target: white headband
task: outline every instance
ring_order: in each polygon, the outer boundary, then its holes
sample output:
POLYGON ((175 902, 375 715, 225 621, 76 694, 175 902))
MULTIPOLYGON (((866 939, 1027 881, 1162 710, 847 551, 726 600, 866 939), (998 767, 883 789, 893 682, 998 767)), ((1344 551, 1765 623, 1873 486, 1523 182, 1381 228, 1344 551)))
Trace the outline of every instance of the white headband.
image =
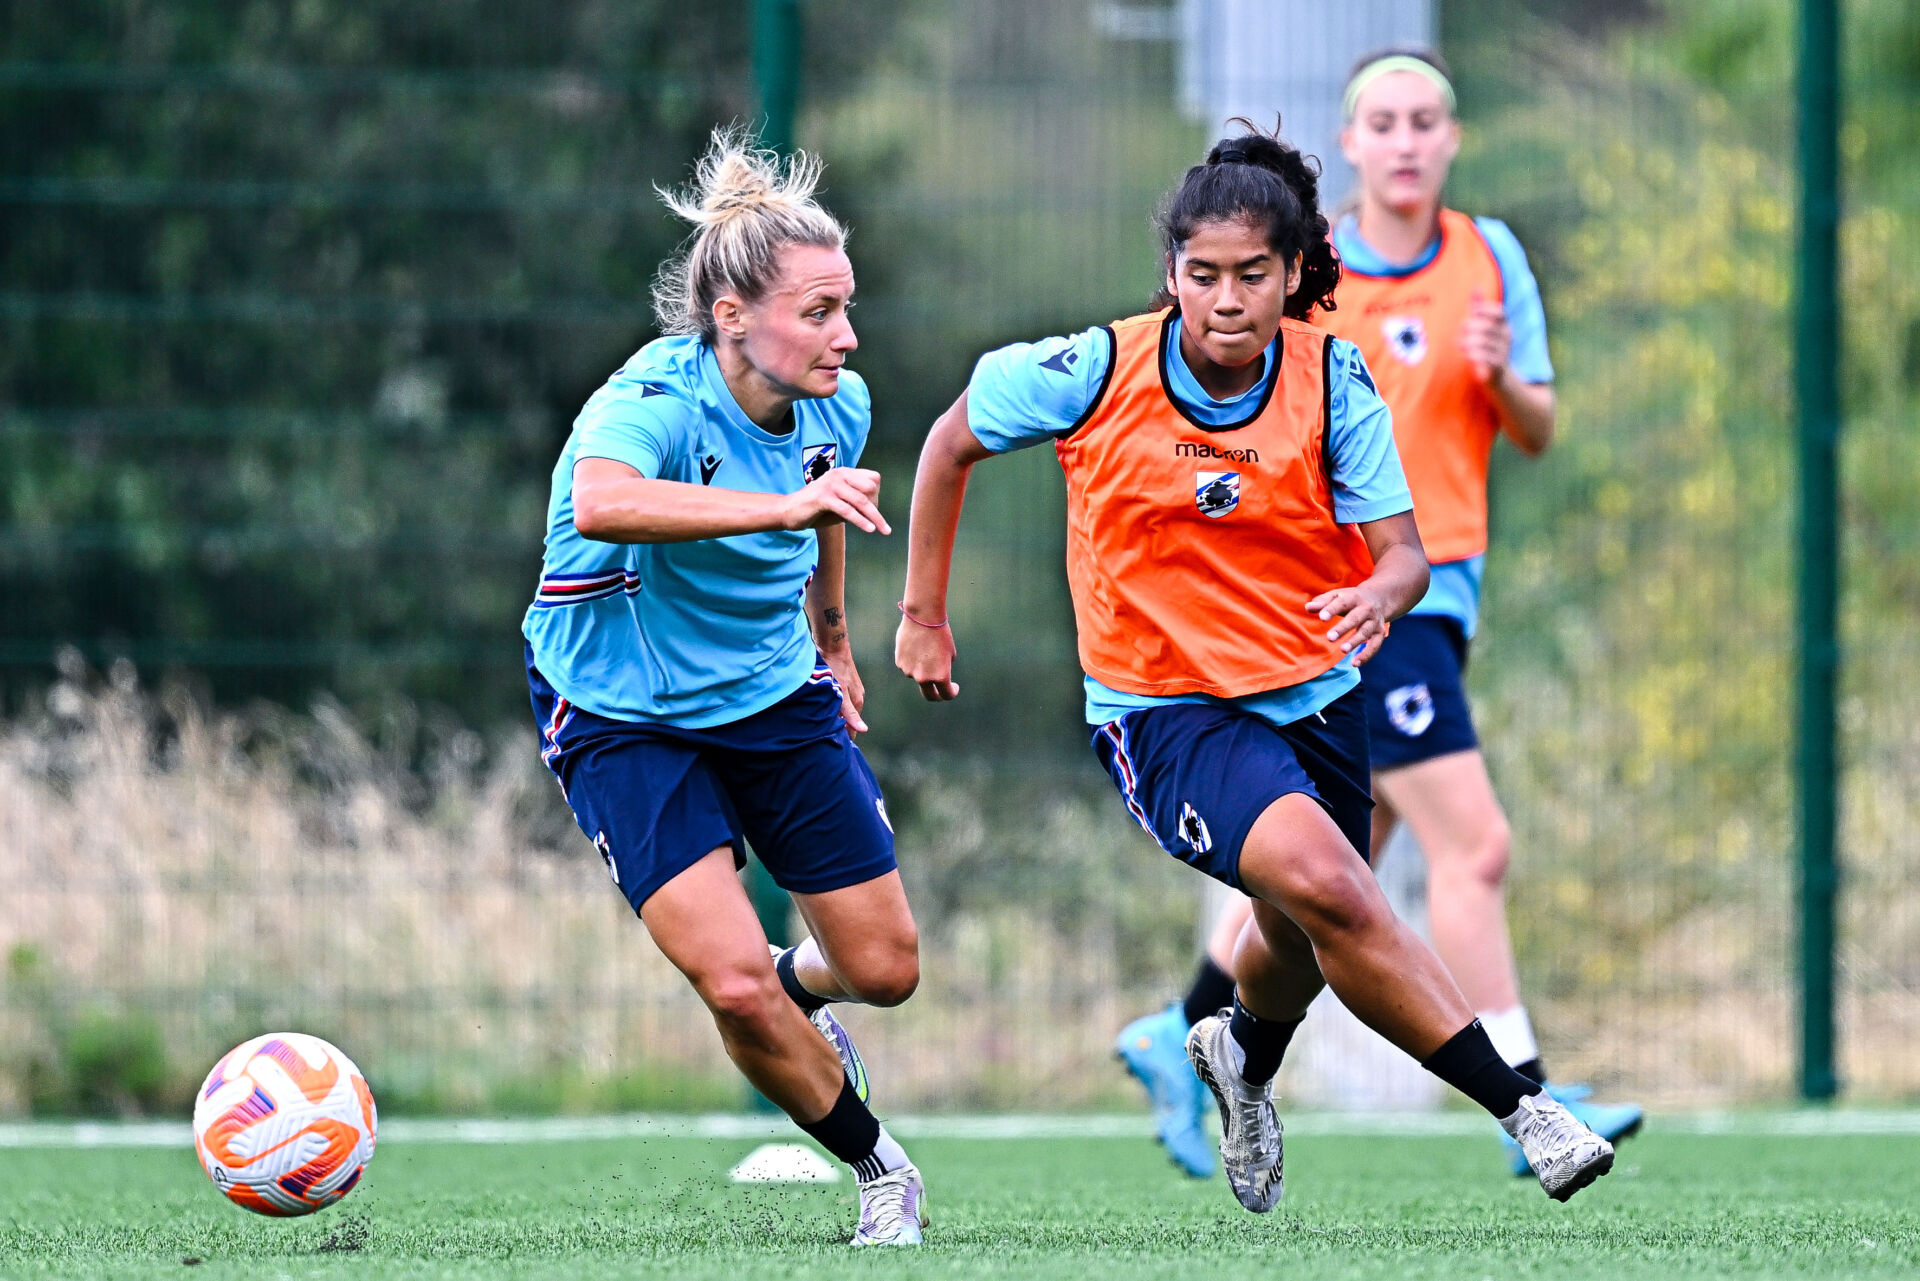
POLYGON ((1444 96, 1450 113, 1456 112, 1456 100, 1453 87, 1444 73, 1427 61, 1410 55, 1398 54, 1383 57, 1366 64, 1351 78, 1345 91, 1343 102, 1343 119, 1352 120, 1360 93, 1374 81, 1384 75, 1399 72, 1410 72, 1420 75, 1440 89, 1444 96))

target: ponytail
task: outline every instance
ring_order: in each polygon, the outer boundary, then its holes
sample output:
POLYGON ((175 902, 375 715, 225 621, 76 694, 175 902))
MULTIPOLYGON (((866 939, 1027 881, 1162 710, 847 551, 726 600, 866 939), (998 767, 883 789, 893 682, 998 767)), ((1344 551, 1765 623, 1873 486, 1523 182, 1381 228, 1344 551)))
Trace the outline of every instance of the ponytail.
MULTIPOLYGON (((1319 163, 1279 138, 1277 120, 1274 133, 1267 133, 1242 117, 1228 122, 1248 132, 1216 143, 1203 163, 1188 170, 1178 188, 1166 200, 1156 221, 1167 257, 1178 255, 1199 225, 1210 222, 1246 220, 1264 227, 1268 246, 1289 266, 1297 253, 1301 258, 1300 287, 1285 300, 1283 316, 1305 321, 1316 308, 1330 312, 1342 268, 1331 244, 1329 223, 1318 202, 1319 163)), ((1154 298, 1154 306, 1163 308, 1174 301, 1164 285, 1154 298)))

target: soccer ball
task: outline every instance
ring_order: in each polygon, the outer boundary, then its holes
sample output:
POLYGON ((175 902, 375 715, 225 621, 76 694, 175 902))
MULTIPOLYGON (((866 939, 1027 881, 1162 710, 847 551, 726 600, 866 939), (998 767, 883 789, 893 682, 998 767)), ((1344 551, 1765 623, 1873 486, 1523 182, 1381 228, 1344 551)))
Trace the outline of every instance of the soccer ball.
POLYGON ((208 1176, 230 1201, 256 1213, 274 1216, 303 1216, 339 1201, 357 1184, 374 1152, 377 1120, 373 1098, 361 1072, 342 1052, 323 1039, 299 1033, 271 1033, 245 1041, 222 1058, 210 1072, 197 1097, 193 1122, 196 1152, 208 1176))

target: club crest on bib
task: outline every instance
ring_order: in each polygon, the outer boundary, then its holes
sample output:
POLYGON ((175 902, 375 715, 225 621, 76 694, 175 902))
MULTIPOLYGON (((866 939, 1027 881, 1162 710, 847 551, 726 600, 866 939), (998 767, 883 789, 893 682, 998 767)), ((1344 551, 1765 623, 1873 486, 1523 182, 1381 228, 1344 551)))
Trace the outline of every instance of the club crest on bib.
POLYGON ((837 443, 828 443, 804 447, 802 458, 803 483, 810 483, 822 477, 837 464, 837 443))
POLYGON ((1436 714, 1429 687, 1424 683, 1399 687, 1388 692, 1385 699, 1389 720, 1396 729, 1410 737, 1418 737, 1430 727, 1436 714))
POLYGON ((1241 474, 1236 472, 1203 472, 1196 472, 1195 493, 1198 510, 1210 518, 1219 518, 1234 510, 1240 498, 1241 486, 1241 474))
POLYGON ((1389 316, 1382 321, 1382 329, 1390 351, 1405 365, 1414 366, 1420 364, 1427 353, 1428 343, 1423 321, 1419 317, 1389 316))

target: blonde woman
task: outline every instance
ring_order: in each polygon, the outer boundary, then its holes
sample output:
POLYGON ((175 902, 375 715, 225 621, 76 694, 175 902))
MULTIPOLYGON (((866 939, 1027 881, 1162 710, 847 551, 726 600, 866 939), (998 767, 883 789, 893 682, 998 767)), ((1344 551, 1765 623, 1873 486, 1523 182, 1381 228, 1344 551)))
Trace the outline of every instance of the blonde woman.
POLYGON ((852 1244, 919 1244, 926 1221, 921 1176, 868 1108, 864 1066, 826 1004, 844 1000, 889 1006, 905 1001, 918 983, 917 935, 897 869, 883 798, 851 735, 863 731, 863 689, 849 646, 843 599, 846 527, 889 533, 876 502, 881 477, 857 466, 871 424, 868 390, 845 365, 858 344, 848 315, 855 284, 843 227, 812 197, 821 165, 803 154, 784 164, 742 134, 717 132, 691 191, 663 196, 696 229, 683 251, 662 268, 654 299, 664 336, 642 348, 587 401, 554 470, 540 589, 523 625, 530 692, 548 764, 580 824, 654 940, 709 1006, 727 1052, 745 1077, 857 1176, 861 1217, 852 1244), (746 841, 792 896, 812 935, 796 949, 771 949, 736 874, 746 841))

